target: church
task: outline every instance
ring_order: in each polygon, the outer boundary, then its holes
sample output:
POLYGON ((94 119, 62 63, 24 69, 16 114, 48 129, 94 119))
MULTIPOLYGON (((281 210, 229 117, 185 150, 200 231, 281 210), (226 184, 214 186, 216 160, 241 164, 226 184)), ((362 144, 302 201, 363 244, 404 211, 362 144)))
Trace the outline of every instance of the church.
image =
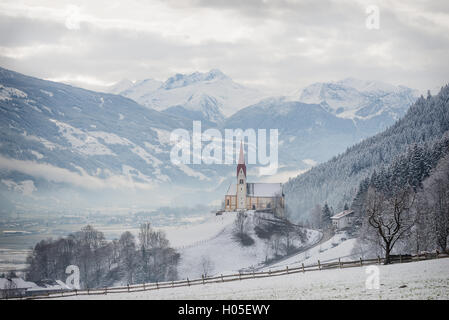
POLYGON ((240 148, 239 160, 237 167, 237 183, 231 183, 225 196, 224 209, 225 211, 248 210, 264 210, 273 212, 276 216, 281 218, 284 217, 284 196, 282 183, 251 183, 247 182, 245 158, 243 150, 243 143, 241 143, 240 148))

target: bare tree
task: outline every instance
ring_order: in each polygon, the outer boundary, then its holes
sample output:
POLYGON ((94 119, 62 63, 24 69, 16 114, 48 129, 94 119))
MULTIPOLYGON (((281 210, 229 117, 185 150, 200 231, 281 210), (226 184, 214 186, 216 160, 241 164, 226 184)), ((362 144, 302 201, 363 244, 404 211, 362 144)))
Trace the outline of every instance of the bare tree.
POLYGON ((245 212, 241 211, 236 214, 237 215, 236 219, 234 223, 234 236, 242 245, 247 246, 251 245, 255 242, 254 241, 248 233, 248 229, 247 216, 245 212))
POLYGON ((429 210, 433 213, 434 227, 433 231, 436 237, 436 241, 439 248, 444 251, 448 251, 447 245, 449 234, 449 156, 445 156, 439 163, 431 175, 423 184, 423 190, 429 210))
POLYGON ((212 261, 209 257, 210 256, 202 256, 201 259, 201 267, 203 275, 206 277, 213 271, 214 267, 214 265, 212 261))
POLYGON ((414 193, 408 189, 401 190, 397 192, 390 197, 386 197, 385 194, 371 187, 368 191, 366 210, 368 217, 368 221, 371 227, 375 229, 382 240, 380 244, 384 250, 385 254, 385 264, 390 264, 390 254, 397 241, 414 226, 414 220, 411 216, 410 209, 414 201, 414 193))
POLYGON ((125 274, 128 283, 131 284, 134 282, 134 277, 136 269, 136 249, 135 238, 129 231, 125 231, 121 236, 118 242, 119 250, 119 257, 121 264, 121 268, 125 274))
POLYGON ((283 197, 281 193, 276 193, 274 197, 273 204, 273 211, 276 217, 281 218, 287 219, 289 214, 289 213, 284 207, 284 201, 283 197))
POLYGON ((141 271, 140 276, 142 281, 158 281, 176 278, 176 266, 179 261, 179 254, 174 249, 169 247, 169 242, 165 235, 165 233, 161 231, 156 231, 151 228, 150 223, 145 223, 140 226, 139 238, 140 246, 140 260, 139 262, 141 271))
POLYGON ((235 232, 236 232, 238 236, 243 236, 244 233, 245 235, 245 228, 246 216, 245 212, 241 211, 238 211, 236 219, 234 223, 235 232))
POLYGON ((282 243, 282 237, 280 234, 276 233, 271 237, 271 246, 274 256, 277 257, 282 255, 281 251, 282 243))

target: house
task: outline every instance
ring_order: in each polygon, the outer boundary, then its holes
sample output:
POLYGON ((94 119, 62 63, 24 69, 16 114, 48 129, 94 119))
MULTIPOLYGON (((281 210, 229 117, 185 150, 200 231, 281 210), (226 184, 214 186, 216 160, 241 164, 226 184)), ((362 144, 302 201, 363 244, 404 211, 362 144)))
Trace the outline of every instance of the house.
POLYGON ((283 187, 282 183, 251 183, 247 182, 245 158, 243 150, 243 143, 241 143, 240 148, 239 160, 236 173, 237 183, 231 183, 225 196, 224 211, 249 210, 266 210, 271 211, 279 217, 283 217, 284 213, 284 200, 283 187))
POLYGON ((23 280, 22 278, 16 277, 10 278, 0 278, 0 298, 7 298, 24 296, 28 290, 38 287, 35 283, 23 280))
POLYGON ((340 230, 352 226, 354 221, 354 211, 352 210, 345 210, 331 217, 333 227, 337 230, 340 230))

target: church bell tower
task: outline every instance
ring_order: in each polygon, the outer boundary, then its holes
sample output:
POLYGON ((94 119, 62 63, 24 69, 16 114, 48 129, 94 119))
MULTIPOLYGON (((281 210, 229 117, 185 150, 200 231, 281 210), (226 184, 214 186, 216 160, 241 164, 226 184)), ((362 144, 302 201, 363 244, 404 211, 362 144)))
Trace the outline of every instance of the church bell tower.
POLYGON ((246 181, 246 169, 245 158, 243 150, 243 141, 241 141, 239 159, 237 169, 237 209, 246 209, 247 184, 246 181))

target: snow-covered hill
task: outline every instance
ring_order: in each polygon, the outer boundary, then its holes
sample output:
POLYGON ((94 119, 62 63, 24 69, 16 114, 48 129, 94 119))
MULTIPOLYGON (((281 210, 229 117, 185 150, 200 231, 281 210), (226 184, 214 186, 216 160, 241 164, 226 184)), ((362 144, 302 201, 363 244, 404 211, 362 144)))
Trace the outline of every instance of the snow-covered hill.
MULTIPOLYGON (((178 268, 179 278, 184 279, 188 277, 191 279, 201 277, 206 271, 209 275, 234 273, 240 270, 254 268, 264 263, 266 259, 272 259, 274 254, 272 246, 272 242, 268 239, 262 239, 255 233, 255 226, 261 221, 257 218, 268 218, 273 219, 272 215, 247 211, 246 229, 248 234, 254 241, 253 245, 243 246, 234 236, 234 222, 236 218, 236 212, 226 212, 222 215, 212 217, 205 222, 200 224, 184 227, 178 232, 173 229, 167 231, 167 235, 170 242, 176 247, 182 257, 178 268), (206 261, 208 265, 206 270, 203 268, 206 261)), ((320 233, 314 230, 304 229, 305 234, 305 238, 297 237, 293 237, 292 244, 298 247, 310 246, 318 241, 320 233)))
POLYGON ((318 260, 323 263, 338 261, 339 257, 341 261, 353 261, 358 259, 361 257, 354 252, 354 248, 358 239, 351 238, 344 232, 339 232, 330 239, 324 242, 281 261, 277 263, 272 264, 268 267, 261 268, 262 270, 277 269, 281 269, 287 266, 300 266, 303 262, 305 266, 312 265, 316 265, 318 260))

